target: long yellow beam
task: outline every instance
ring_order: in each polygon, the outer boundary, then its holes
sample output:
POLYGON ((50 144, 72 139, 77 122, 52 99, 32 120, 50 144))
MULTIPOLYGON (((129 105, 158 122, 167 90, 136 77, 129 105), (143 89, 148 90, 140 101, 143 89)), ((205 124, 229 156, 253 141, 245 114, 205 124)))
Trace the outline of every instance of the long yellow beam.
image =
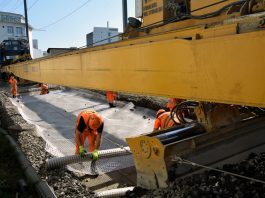
POLYGON ((136 44, 101 50, 83 50, 76 52, 58 56, 31 61, 17 64, 10 67, 11 71, 16 75, 24 79, 35 81, 74 87, 88 88, 104 90, 114 90, 120 92, 127 92, 139 94, 173 97, 204 101, 265 107, 265 58, 264 54, 265 38, 265 31, 257 31, 257 32, 229 35, 199 40, 170 39, 160 40, 148 43, 136 44))

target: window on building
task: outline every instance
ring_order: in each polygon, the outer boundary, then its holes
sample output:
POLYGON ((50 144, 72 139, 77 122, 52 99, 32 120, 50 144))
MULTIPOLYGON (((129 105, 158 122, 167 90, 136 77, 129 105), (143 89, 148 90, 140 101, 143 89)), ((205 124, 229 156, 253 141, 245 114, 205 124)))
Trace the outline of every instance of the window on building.
POLYGON ((9 34, 13 34, 14 33, 14 29, 13 26, 7 26, 7 33, 9 34))
POLYGON ((16 27, 16 34, 18 35, 22 35, 23 34, 22 27, 16 27))

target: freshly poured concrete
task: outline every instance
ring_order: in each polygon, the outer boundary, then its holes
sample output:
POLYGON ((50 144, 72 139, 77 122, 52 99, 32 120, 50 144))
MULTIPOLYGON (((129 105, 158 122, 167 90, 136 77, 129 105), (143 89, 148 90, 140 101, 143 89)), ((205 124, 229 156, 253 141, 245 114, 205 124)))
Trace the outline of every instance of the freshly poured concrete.
MULTIPOLYGON (((105 122, 104 127, 102 142, 100 149, 116 148, 117 144, 127 146, 125 139, 127 137, 135 136, 152 131, 155 112, 146 108, 138 107, 134 108, 134 104, 130 103, 119 102, 116 108, 109 108, 104 96, 87 91, 81 90, 60 90, 58 91, 51 91, 50 94, 44 95, 22 95, 18 102, 12 98, 13 103, 18 107, 23 117, 29 122, 33 124, 37 127, 39 133, 47 143, 46 150, 56 156, 65 156, 74 154, 75 149, 74 138, 75 119, 80 111, 86 109, 94 109, 103 116, 105 122), (145 119, 142 117, 148 117, 145 119)), ((97 162, 97 169, 100 174, 133 166, 133 160, 131 155, 99 160, 97 162)), ((90 167, 90 163, 84 163, 71 165, 69 168, 81 173, 94 174, 90 167)))

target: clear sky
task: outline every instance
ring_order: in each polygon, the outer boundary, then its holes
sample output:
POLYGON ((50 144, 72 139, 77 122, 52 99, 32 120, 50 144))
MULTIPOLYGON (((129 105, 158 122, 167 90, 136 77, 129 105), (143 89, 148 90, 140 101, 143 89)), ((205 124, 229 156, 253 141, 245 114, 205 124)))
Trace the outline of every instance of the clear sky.
MULTIPOLYGON (((122 0, 27 0, 28 16, 29 24, 35 28, 33 32, 33 39, 38 39, 39 49, 45 51, 49 48, 54 47, 80 47, 86 45, 86 34, 93 31, 93 27, 106 27, 108 20, 110 27, 119 27, 119 32, 123 32, 122 15, 122 0), (39 31, 39 29, 44 29, 44 31, 39 31), (59 23, 53 24, 59 20, 59 23), (70 16, 63 18, 68 15, 70 16)), ((0 0, 0 11, 10 12, 24 15, 24 0, 0 0)), ((128 17, 135 17, 135 0, 127 0, 128 4, 128 17)))

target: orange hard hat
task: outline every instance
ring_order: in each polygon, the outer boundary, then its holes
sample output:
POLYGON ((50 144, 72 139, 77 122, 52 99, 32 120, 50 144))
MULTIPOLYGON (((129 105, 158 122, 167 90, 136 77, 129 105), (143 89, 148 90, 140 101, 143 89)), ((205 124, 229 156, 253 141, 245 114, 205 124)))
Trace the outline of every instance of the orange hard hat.
POLYGON ((97 130, 103 122, 103 118, 97 113, 93 113, 90 117, 89 120, 89 124, 88 122, 89 128, 91 128, 93 130, 97 130))
POLYGON ((159 109, 156 114, 156 118, 160 116, 161 114, 165 112, 165 110, 163 109, 159 109))

